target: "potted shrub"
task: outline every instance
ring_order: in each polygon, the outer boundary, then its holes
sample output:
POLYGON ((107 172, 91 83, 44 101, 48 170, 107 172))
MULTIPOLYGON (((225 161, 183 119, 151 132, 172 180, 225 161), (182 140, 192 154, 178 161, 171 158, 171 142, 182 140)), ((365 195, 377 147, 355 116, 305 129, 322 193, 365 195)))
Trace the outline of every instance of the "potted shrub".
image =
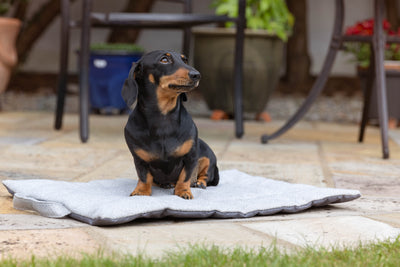
MULTIPOLYGON (((387 44, 385 50, 385 60, 384 64, 386 77, 386 83, 389 117, 389 127, 392 128, 396 127, 400 118, 400 105, 397 103, 400 98, 400 92, 398 85, 400 82, 400 44, 387 44)), ((346 42, 344 45, 346 52, 352 54, 357 65, 357 72, 361 82, 361 86, 364 92, 366 91, 368 70, 370 64, 371 48, 371 44, 367 43, 353 42, 346 42)), ((373 31, 374 23, 373 19, 369 19, 364 21, 358 22, 354 25, 351 26, 346 29, 346 35, 372 35, 373 31)), ((378 118, 377 103, 377 94, 375 85, 374 84, 372 91, 368 117, 372 119, 378 118)), ((400 28, 395 31, 392 29, 390 24, 387 20, 383 20, 383 26, 384 30, 387 35, 400 35, 400 28)))
POLYGON ((90 46, 90 70, 89 68, 90 99, 91 109, 96 113, 106 114, 121 113, 127 109, 125 102, 124 102, 120 93, 124 82, 129 73, 132 63, 138 61, 143 54, 144 50, 143 48, 134 44, 110 43, 97 43, 90 46))
POLYGON ((9 81, 12 71, 14 67, 17 63, 17 53, 15 44, 19 31, 20 31, 21 21, 17 19, 8 17, 6 16, 9 10, 15 1, 9 0, 7 1, 2 1, 0 4, 0 94, 5 91, 9 81))
MULTIPOLYGON (((244 82, 243 99, 244 111, 254 113, 265 120, 269 120, 269 116, 263 112, 270 96, 277 86, 283 60, 283 53, 284 43, 288 38, 294 22, 294 18, 288 10, 284 0, 246 0, 246 12, 247 28, 245 32, 243 69, 244 73, 244 82)), ((200 84, 200 89, 208 106, 213 112, 212 118, 217 119, 226 118, 233 113, 233 83, 232 79, 234 55, 235 29, 231 27, 233 23, 226 23, 226 27, 194 29, 194 65, 201 73, 203 78, 200 84)), ((212 5, 217 15, 226 15, 234 17, 238 16, 237 0, 215 0, 212 5)))

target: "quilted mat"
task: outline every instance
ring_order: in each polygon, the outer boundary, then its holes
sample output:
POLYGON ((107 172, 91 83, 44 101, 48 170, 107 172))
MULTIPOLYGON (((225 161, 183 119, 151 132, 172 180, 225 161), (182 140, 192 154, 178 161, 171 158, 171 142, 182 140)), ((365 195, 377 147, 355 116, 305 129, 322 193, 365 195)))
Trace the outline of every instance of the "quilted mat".
POLYGON ((220 182, 218 186, 211 186, 206 189, 192 188, 194 199, 186 200, 173 195, 173 189, 164 189, 154 186, 152 196, 130 196, 138 181, 131 179, 124 179, 96 180, 84 183, 36 179, 32 180, 4 180, 3 184, 13 196, 13 204, 15 209, 36 211, 43 216, 57 218, 68 216, 91 225, 113 225, 129 222, 139 218, 159 218, 168 217, 191 218, 246 218, 254 216, 262 216, 280 213, 293 213, 302 211, 310 208, 354 200, 361 196, 359 191, 354 190, 331 188, 323 188, 302 184, 295 184, 254 176, 235 170, 220 171, 220 182))

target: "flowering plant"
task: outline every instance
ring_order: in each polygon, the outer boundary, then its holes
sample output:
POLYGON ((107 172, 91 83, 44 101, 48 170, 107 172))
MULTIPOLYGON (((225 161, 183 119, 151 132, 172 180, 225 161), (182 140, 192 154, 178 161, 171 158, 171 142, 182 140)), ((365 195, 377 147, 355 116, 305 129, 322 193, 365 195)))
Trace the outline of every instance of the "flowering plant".
MULTIPOLYGON (((357 63, 361 67, 368 67, 370 63, 371 47, 371 43, 349 42, 344 43, 345 51, 354 55, 357 63)), ((373 33, 374 23, 374 19, 369 19, 364 21, 356 23, 355 25, 351 26, 346 29, 346 35, 350 35, 371 36, 373 33)), ((387 44, 385 48, 385 60, 400 60, 400 44, 387 44)), ((392 30, 390 23, 386 19, 383 22, 383 28, 385 33, 390 36, 400 36, 400 26, 396 31, 392 30)))

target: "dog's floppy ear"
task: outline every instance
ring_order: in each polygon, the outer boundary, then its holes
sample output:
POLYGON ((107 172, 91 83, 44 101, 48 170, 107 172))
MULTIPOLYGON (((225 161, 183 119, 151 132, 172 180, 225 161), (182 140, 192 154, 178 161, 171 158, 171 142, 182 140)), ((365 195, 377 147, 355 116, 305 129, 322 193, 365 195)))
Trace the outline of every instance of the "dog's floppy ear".
POLYGON ((123 99, 129 108, 133 109, 135 105, 137 99, 138 91, 138 86, 135 80, 135 71, 139 63, 133 63, 133 65, 129 73, 128 77, 125 81, 121 91, 121 94, 123 99))

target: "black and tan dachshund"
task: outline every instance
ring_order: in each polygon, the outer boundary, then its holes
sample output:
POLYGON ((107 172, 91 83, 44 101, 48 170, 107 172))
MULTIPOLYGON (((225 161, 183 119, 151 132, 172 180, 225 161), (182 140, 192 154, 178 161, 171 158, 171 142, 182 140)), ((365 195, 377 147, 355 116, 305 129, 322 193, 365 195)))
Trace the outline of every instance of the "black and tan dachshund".
POLYGON ((190 187, 196 187, 205 188, 209 185, 217 185, 219 181, 219 175, 215 155, 208 145, 198 137, 198 130, 189 114, 182 103, 186 98, 185 93, 190 91, 197 87, 201 77, 199 72, 188 64, 186 57, 174 52, 158 50, 145 54, 131 69, 122 89, 122 97, 130 108, 134 107, 125 128, 125 138, 128 146, 133 156, 136 169, 139 179, 138 183, 131 195, 151 195, 153 184, 166 188, 174 187, 174 194, 185 199, 192 199, 193 197, 190 187))

